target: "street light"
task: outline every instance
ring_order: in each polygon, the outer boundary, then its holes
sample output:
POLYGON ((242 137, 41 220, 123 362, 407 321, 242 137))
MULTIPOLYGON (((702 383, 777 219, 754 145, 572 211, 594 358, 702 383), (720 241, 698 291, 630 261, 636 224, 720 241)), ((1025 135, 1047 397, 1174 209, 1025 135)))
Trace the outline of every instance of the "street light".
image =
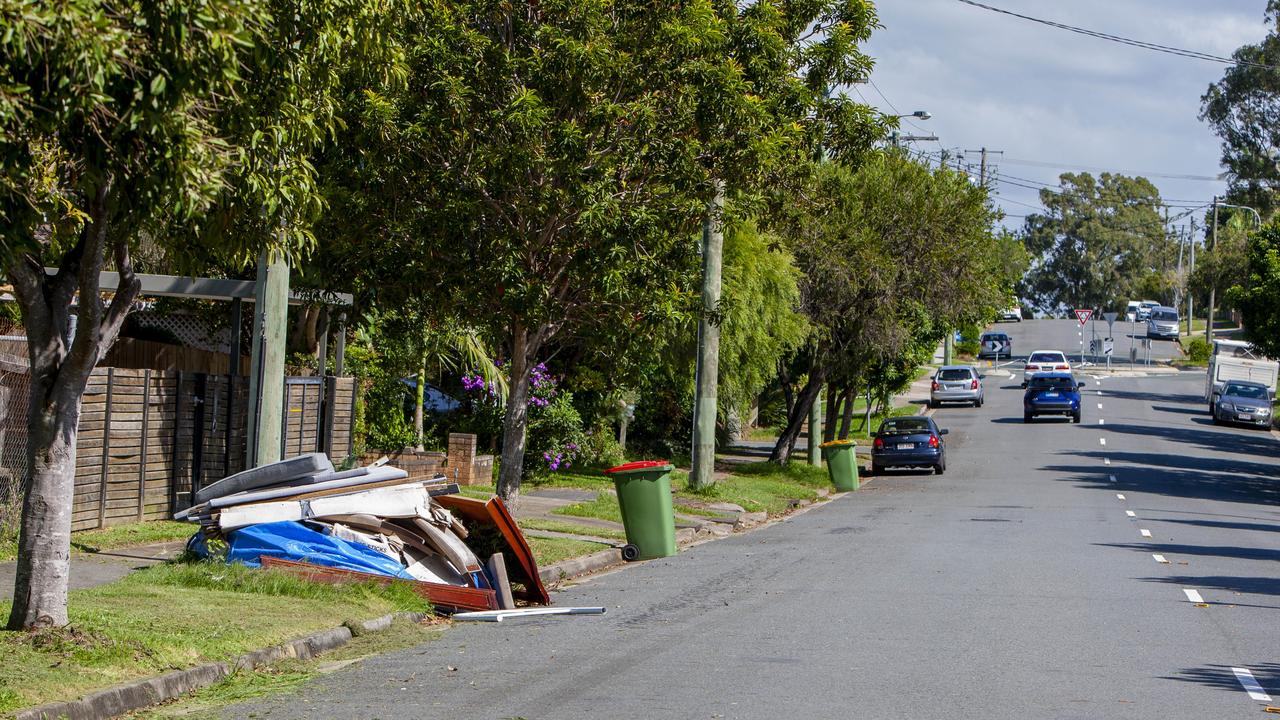
POLYGON ((1240 205, 1228 204, 1219 201, 1215 204, 1219 207, 1224 207, 1248 210, 1248 211, 1252 213, 1260 229, 1263 225, 1263 222, 1258 211, 1252 207, 1240 205))
POLYGON ((915 118, 921 120, 928 120, 932 117, 929 112, 922 110, 918 110, 910 114, 900 115, 893 116, 899 119, 906 118, 915 118))

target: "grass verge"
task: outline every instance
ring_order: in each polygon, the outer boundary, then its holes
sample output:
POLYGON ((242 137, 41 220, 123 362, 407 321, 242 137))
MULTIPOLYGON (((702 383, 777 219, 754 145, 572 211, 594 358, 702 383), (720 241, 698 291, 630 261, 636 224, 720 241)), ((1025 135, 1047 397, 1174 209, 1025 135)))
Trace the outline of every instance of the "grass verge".
MULTIPOLYGON (((429 611, 428 603, 404 586, 361 584, 335 586, 310 583, 285 573, 250 569, 242 566, 202 563, 161 565, 136 572, 115 583, 70 593, 70 625, 66 628, 29 632, 0 631, 0 651, 6 659, 0 667, 0 713, 53 701, 66 700, 126 681, 227 658, 351 621, 360 621, 395 611, 429 611)), ((0 613, 8 614, 8 603, 0 603, 0 613)))
MULTIPOLYGON (((195 532, 193 524, 170 521, 146 521, 126 524, 97 530, 80 531, 72 534, 71 543, 73 552, 93 553, 155 543, 186 540, 195 532)), ((0 561, 9 561, 17 558, 17 538, 16 533, 11 537, 6 535, 0 542, 0 561)))
POLYGON ((625 533, 620 530, 585 525, 572 522, 543 518, 530 518, 519 521, 520 526, 525 529, 540 530, 576 534, 613 540, 625 540, 625 533))
POLYGON ((792 507, 795 500, 815 500, 819 497, 816 489, 829 486, 830 482, 824 469, 794 462, 782 468, 768 461, 735 467, 733 474, 708 488, 694 491, 688 488, 686 476, 677 480, 673 476, 673 486, 680 493, 706 501, 735 503, 750 512, 766 511, 771 515, 783 513, 792 507))
POLYGON ((124 716, 130 720, 163 720, 182 717, 188 720, 212 720, 225 717, 220 710, 228 705, 255 700, 264 697, 297 692, 308 682, 317 677, 342 668, 367 657, 412 647, 438 638, 443 630, 437 625, 417 624, 397 619, 388 630, 358 635, 347 644, 311 661, 287 660, 249 672, 236 672, 220 682, 197 691, 179 700, 124 716))
POLYGON ((553 538, 527 537, 526 539, 530 546, 540 567, 545 567, 570 558, 579 557, 592 554, 608 548, 606 544, 580 540, 553 538))

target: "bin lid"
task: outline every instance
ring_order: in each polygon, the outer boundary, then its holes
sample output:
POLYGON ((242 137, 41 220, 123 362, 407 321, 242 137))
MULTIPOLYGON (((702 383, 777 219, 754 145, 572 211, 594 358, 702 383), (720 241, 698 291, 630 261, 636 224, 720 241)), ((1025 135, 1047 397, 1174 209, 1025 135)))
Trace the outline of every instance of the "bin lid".
POLYGON ((820 448, 842 447, 855 445, 855 441, 848 439, 837 439, 819 444, 820 448))
POLYGON ((652 470, 662 468, 671 468, 671 462, 663 460, 649 460, 647 461, 637 461, 628 463, 604 470, 606 474, 622 473, 641 470, 652 470))

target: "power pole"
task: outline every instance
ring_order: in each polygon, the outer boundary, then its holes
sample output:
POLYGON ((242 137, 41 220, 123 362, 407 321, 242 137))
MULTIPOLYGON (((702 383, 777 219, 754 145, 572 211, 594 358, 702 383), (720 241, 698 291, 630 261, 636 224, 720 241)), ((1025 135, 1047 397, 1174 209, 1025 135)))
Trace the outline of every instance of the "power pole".
POLYGON ((1193 331, 1192 322, 1194 311, 1194 294, 1191 290, 1189 282, 1190 276, 1194 273, 1195 267, 1196 243, 1196 226, 1194 218, 1191 219, 1191 230, 1189 238, 1189 263, 1187 297, 1187 334, 1189 338, 1193 331))
MULTIPOLYGON (((1207 310, 1206 339, 1212 347, 1216 296, 1216 282, 1212 282, 1210 289, 1209 304, 1207 310)), ((1211 252, 1216 250, 1216 244, 1218 228, 1218 196, 1215 195, 1213 199, 1212 228, 1210 246, 1209 248, 1211 252)))
POLYGON ((713 181, 714 196, 708 207, 704 224, 702 248, 703 257, 702 313, 699 322, 693 438, 693 455, 689 483, 692 490, 709 487, 713 481, 718 391, 718 357, 720 330, 718 322, 713 322, 720 303, 723 242, 723 220, 725 197, 725 182, 717 178, 713 181))
POLYGON ((289 266, 281 253, 264 251, 259 257, 256 290, 250 383, 250 395, 246 456, 246 467, 255 467, 280 460, 282 453, 282 428, 284 404, 284 382, 285 340, 289 291, 289 266))
POLYGON ((965 153, 975 153, 980 154, 980 186, 984 188, 987 187, 987 178, 988 154, 996 154, 1003 155, 1003 151, 988 150, 984 147, 979 150, 966 150, 965 153))

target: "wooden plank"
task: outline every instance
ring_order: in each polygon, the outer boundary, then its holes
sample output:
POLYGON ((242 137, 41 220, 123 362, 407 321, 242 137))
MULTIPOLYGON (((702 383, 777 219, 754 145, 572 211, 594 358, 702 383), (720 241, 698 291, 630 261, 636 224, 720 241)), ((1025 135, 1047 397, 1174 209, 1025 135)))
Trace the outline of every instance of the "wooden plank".
MULTIPOLYGON (((104 437, 102 444, 99 504, 99 522, 98 527, 104 527, 106 511, 109 458, 110 446, 110 437, 104 437)), ((105 418, 104 423, 109 427, 111 420, 111 409, 114 387, 113 388, 114 368, 108 368, 106 382, 105 418)))
POLYGON ((151 370, 147 368, 144 372, 144 390, 142 424, 140 461, 138 473, 138 494, 139 500, 137 508, 137 519, 141 522, 144 510, 143 503, 143 497, 145 493, 145 486, 148 446, 150 431, 148 425, 150 404, 151 378, 151 370))

